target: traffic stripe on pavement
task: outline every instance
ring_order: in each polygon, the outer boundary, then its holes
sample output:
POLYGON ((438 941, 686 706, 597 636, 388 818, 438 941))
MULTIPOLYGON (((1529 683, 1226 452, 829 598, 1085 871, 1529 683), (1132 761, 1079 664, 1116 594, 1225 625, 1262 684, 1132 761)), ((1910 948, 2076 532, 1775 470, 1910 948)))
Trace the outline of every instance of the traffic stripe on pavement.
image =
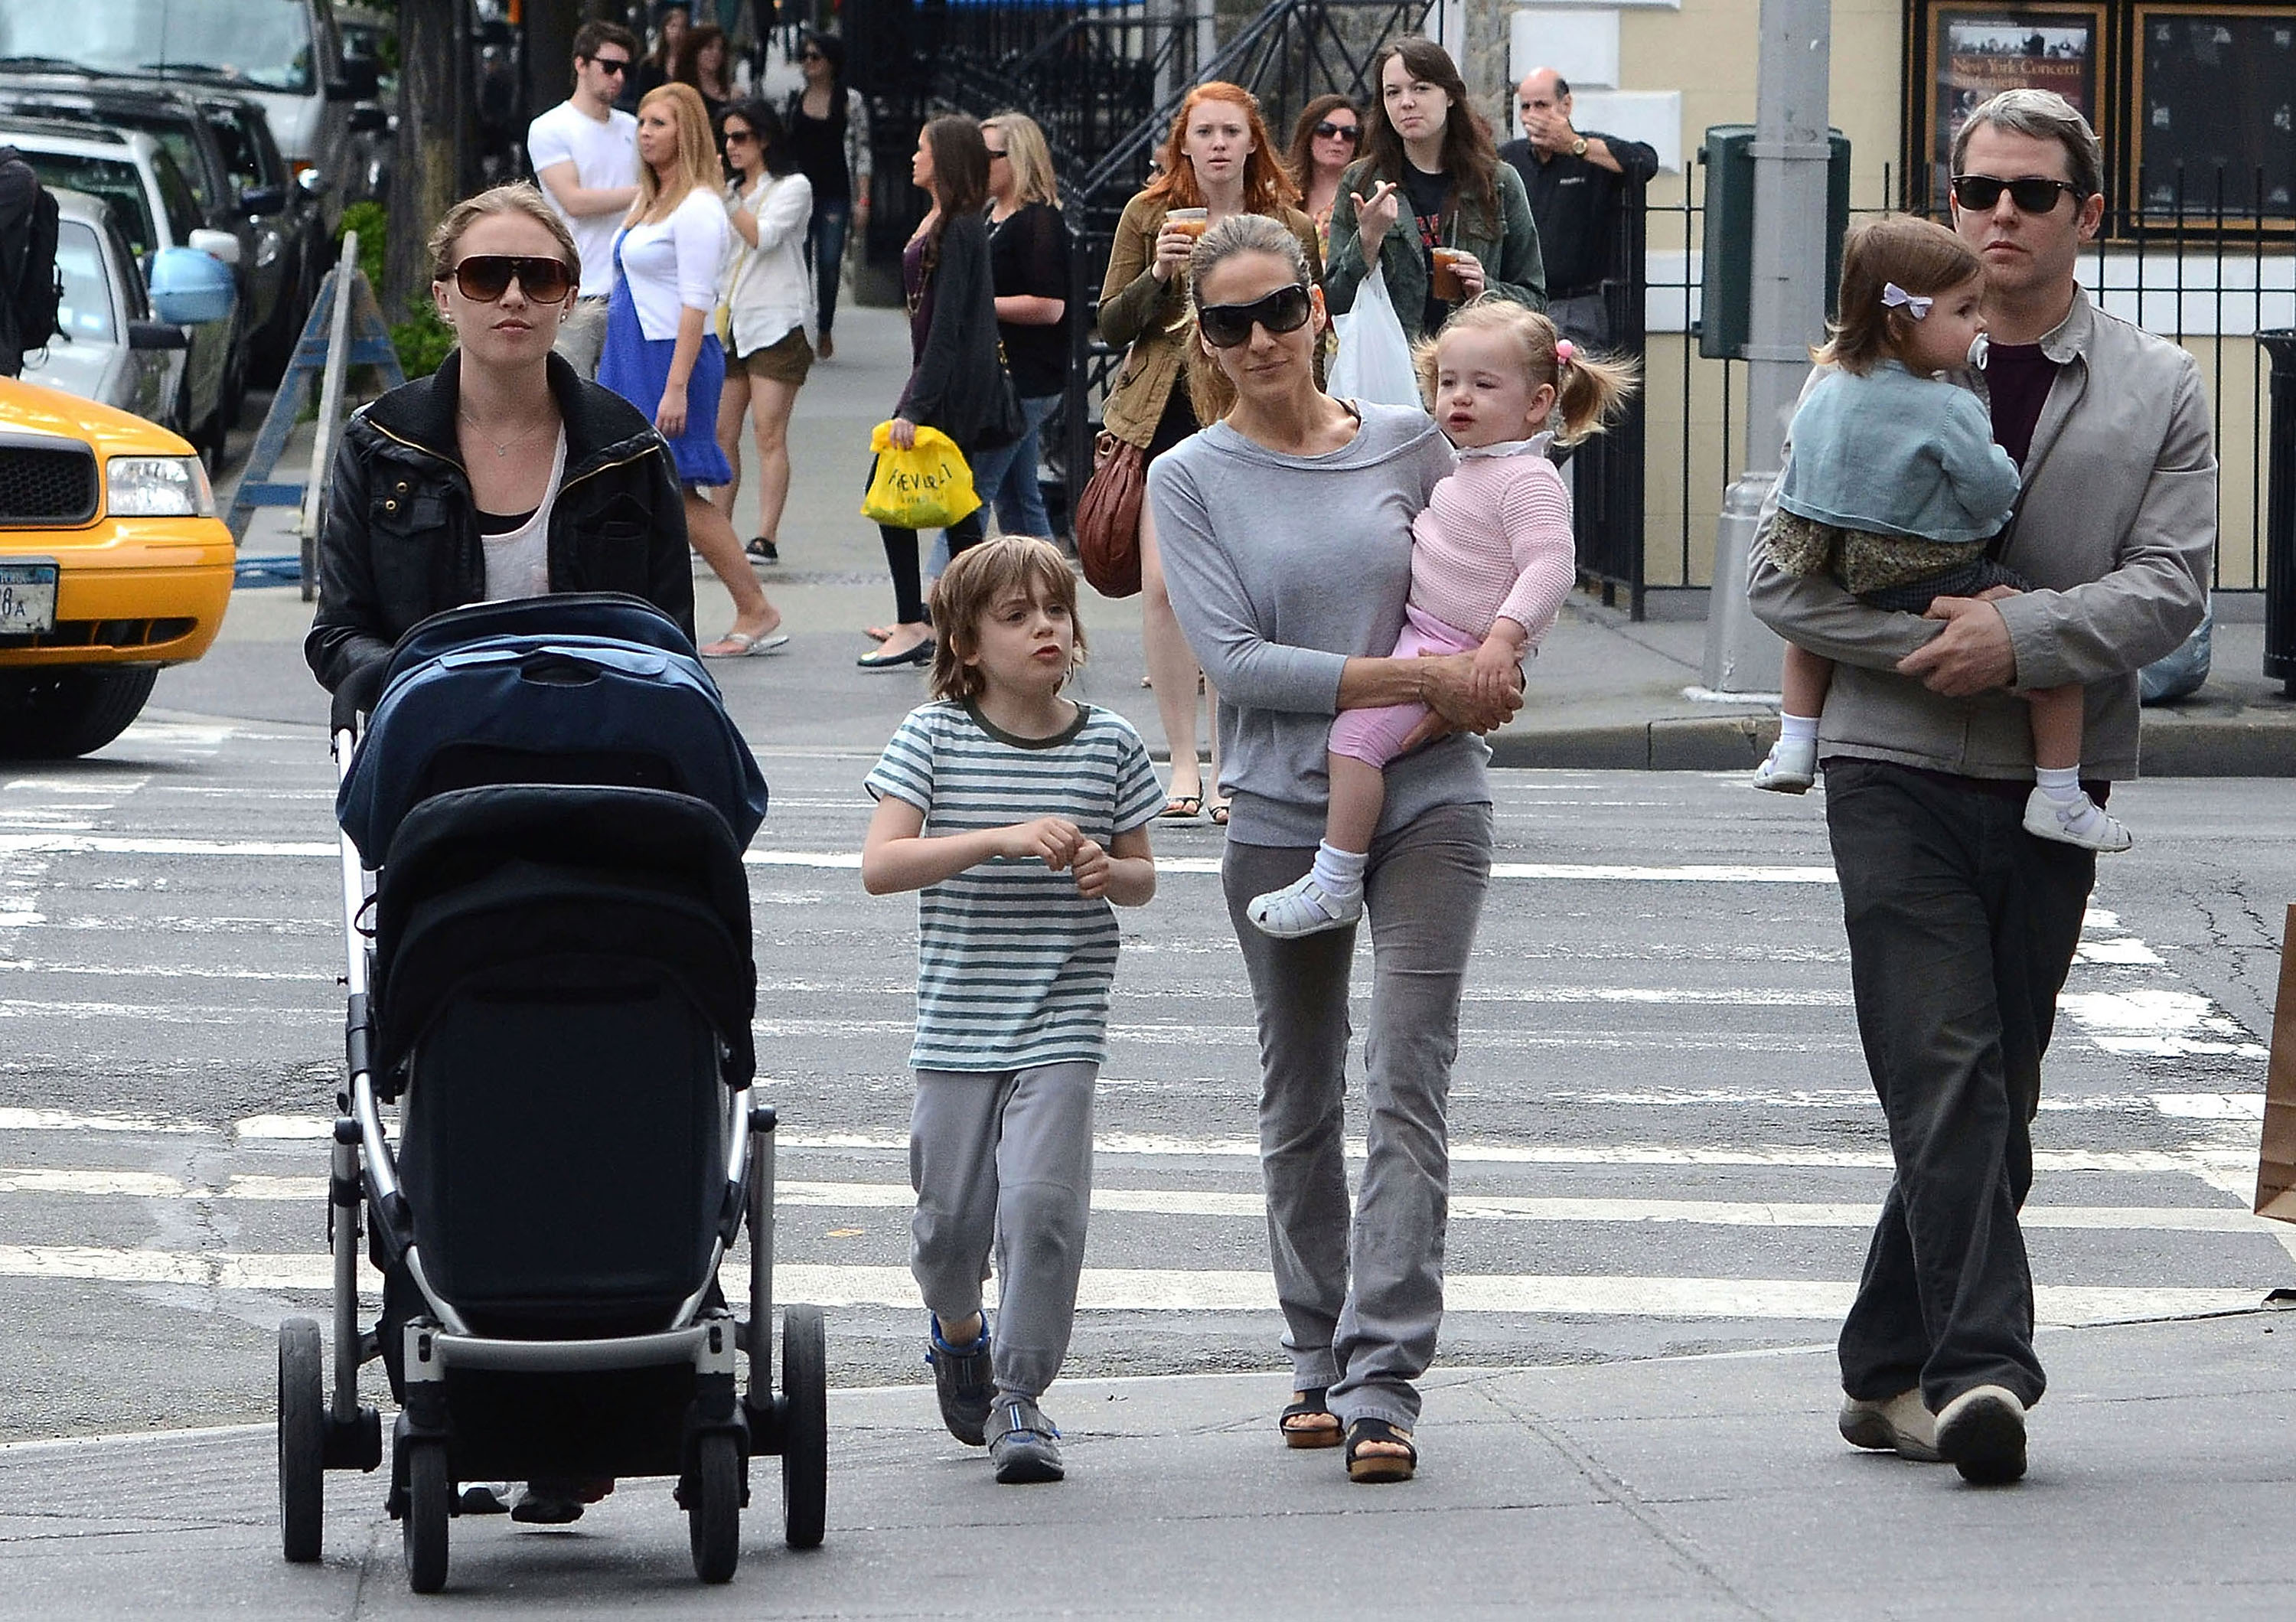
MULTIPOLYGON (((1448 1208, 1452 1220, 1565 1224, 1681 1225, 1734 1227, 1870 1230, 1879 1216, 1879 1203, 1479 1195, 1452 1195, 1448 1208)), ((325 1177, 234 1175, 217 1187, 157 1173, 81 1167, 0 1167, 0 1194, 320 1202, 327 1192, 325 1177)), ((2229 1207, 2028 1205, 2020 1220, 2029 1229, 2280 1234, 2284 1225, 2229 1207)), ((1259 1221, 1267 1211, 1259 1192, 1101 1187, 1093 1191, 1092 1209, 1103 1212, 1259 1221)), ((776 1184, 777 1205, 791 1208, 908 1208, 915 1198, 907 1184, 782 1180, 776 1184)))
MULTIPOLYGON (((1855 1292, 1849 1282, 1684 1277, 1454 1274, 1445 1282, 1446 1312, 1519 1315, 1833 1321, 1842 1317, 1855 1292)), ((0 1245, 0 1277, 255 1291, 324 1292, 332 1289, 332 1261, 326 1255, 206 1253, 79 1246, 0 1245)), ((1079 1281, 1078 1308, 1085 1311, 1275 1312, 1277 1304, 1270 1275, 1251 1270, 1086 1269, 1079 1281)), ((2042 1285, 2035 1289, 2037 1322, 2066 1326, 2246 1311, 2261 1306, 2260 1290, 2042 1285)), ((777 1298, 832 1307, 917 1307, 916 1284, 906 1267, 781 1264, 775 1274, 777 1298)), ((746 1269, 728 1265, 722 1276, 729 1299, 745 1299, 746 1269)), ((379 1296, 380 1280, 362 1263, 363 1294, 379 1296)))

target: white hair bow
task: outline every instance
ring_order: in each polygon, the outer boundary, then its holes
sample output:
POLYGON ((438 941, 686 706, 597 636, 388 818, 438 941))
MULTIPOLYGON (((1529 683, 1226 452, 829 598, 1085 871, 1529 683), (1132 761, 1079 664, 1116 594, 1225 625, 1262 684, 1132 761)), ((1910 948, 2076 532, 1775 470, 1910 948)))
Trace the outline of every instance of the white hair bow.
POLYGON ((1911 295, 1893 283, 1885 283, 1881 299, 1887 307, 1905 309, 1915 320, 1924 319, 1934 303, 1930 296, 1911 295))

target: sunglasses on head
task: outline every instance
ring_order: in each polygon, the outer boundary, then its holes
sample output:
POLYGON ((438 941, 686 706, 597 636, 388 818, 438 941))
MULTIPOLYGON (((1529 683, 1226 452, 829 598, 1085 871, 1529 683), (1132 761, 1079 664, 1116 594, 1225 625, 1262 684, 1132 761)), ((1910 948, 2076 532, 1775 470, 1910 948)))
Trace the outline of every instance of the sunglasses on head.
POLYGON ((480 302, 494 302, 504 297, 512 280, 516 278, 528 299, 546 304, 562 299, 574 285, 573 273, 563 261, 551 257, 486 255, 465 258, 454 268, 453 279, 463 297, 480 302))
POLYGON ((1197 311, 1199 330, 1209 343, 1218 348, 1235 348, 1249 341, 1255 325, 1264 327, 1272 336, 1294 332, 1308 323, 1312 308, 1311 296, 1306 284, 1286 286, 1249 303, 1201 306, 1197 311))
POLYGON ((609 59, 594 57, 589 60, 594 67, 612 76, 619 76, 627 73, 631 64, 627 59, 609 59))
POLYGON ((1340 138, 1352 144, 1359 138, 1360 129, 1357 124, 1342 124, 1325 119, 1316 125, 1314 131, 1316 136, 1321 138, 1340 138))
POLYGON ((2060 193, 2071 195, 2078 204, 2084 193, 2069 182, 2041 176, 2026 176, 2010 180, 1975 173, 1953 176, 1951 184, 1954 198, 1962 207, 1980 212, 1992 209, 2005 189, 2019 211, 2040 216, 2054 210, 2060 193))

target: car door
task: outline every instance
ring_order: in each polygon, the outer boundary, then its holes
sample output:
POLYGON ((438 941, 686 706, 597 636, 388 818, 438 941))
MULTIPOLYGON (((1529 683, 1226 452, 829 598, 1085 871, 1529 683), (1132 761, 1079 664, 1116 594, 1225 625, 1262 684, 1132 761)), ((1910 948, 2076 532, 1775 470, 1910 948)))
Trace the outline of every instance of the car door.
MULTIPOLYGON (((176 398, 189 358, 184 348, 131 348, 127 351, 132 370, 132 402, 124 407, 152 422, 166 423, 171 404, 176 398)), ((124 333, 134 324, 153 319, 149 297, 132 247, 109 211, 97 229, 109 281, 112 283, 124 333)))
POLYGON ((277 283, 276 304, 265 302, 263 309, 275 312, 261 330, 269 332, 274 351, 266 359, 283 365, 307 314, 313 278, 306 269, 317 225, 317 201, 295 182, 278 152, 260 108, 235 98, 202 99, 200 106, 230 174, 242 209, 258 233, 257 257, 269 263, 277 283))
MULTIPOLYGON (((193 426, 205 433, 217 426, 216 419, 228 412, 241 314, 236 306, 229 317, 193 326, 189 369, 193 398, 193 426)), ((155 147, 150 153, 150 174, 159 213, 167 221, 168 246, 189 246, 193 232, 203 227, 203 218, 190 187, 168 153, 155 147)))

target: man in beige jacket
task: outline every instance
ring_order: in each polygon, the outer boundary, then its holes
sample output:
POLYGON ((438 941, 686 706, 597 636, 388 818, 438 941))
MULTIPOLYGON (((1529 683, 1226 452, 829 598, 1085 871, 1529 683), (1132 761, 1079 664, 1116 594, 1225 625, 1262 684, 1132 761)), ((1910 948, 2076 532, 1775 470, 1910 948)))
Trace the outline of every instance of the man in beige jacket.
POLYGON ((2054 94, 2021 89, 1998 94, 1972 113, 1953 145, 1956 228, 1984 259, 1989 345, 1983 369, 1964 379, 1989 405, 1996 438, 2020 465, 2022 495, 2002 558, 2035 588, 2001 600, 1939 599, 1926 618, 1866 608, 1824 575, 1785 575, 1757 553, 1749 577, 1753 610, 1784 637, 1838 662, 1819 733, 1829 830, 1843 898, 1858 1020, 1870 1072, 1888 1119, 1897 1169, 1838 1348, 1845 1392, 1841 1432, 1853 1444, 1953 1462, 1971 1482, 2013 1482, 2026 1469, 2025 1413, 2046 1383, 2033 1348, 2034 1293, 2017 1215, 2030 1185, 2040 1063, 2094 880, 2094 852, 2027 834, 2021 822, 2034 775, 2030 726, 2016 692, 2079 682, 2087 687, 2084 784, 2097 801, 2138 766, 2138 670, 2177 647, 2201 619, 2215 533, 2217 463, 2197 367, 2184 351, 2096 309, 2075 279, 2076 258, 2103 219, 2101 151, 2085 119, 2054 94))

